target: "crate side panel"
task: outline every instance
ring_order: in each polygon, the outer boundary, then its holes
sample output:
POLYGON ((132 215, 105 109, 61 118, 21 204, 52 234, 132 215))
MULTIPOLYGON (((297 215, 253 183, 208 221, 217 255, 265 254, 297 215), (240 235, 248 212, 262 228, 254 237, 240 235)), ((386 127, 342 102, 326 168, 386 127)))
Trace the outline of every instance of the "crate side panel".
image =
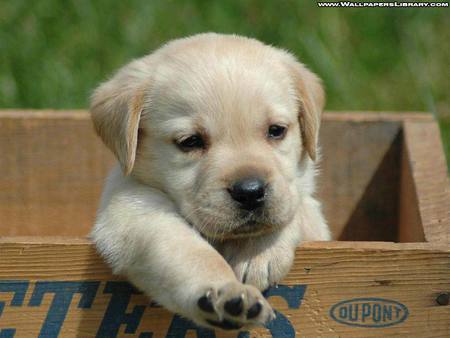
POLYGON ((398 204, 400 169, 401 140, 400 135, 400 122, 390 121, 336 121, 328 120, 322 125, 320 139, 322 156, 319 164, 318 193, 319 200, 323 201, 323 207, 326 218, 330 224, 335 239, 346 240, 396 241, 398 226, 398 204))
POLYGON ((0 150, 2 157, 0 164, 1 175, 0 180, 0 235, 86 235, 93 222, 103 181, 107 171, 112 166, 113 160, 112 156, 95 135, 88 114, 84 117, 66 118, 26 117, 22 118, 4 117, 0 119, 0 150))
POLYGON ((419 207, 419 203, 410 160, 404 133, 403 134, 401 161, 400 195, 399 197, 400 201, 399 214, 399 242, 407 243, 414 242, 426 242, 419 207))
POLYGON ((446 161, 440 136, 439 127, 435 121, 424 122, 406 121, 404 124, 404 135, 405 149, 407 153, 408 165, 412 175, 417 202, 425 237, 428 242, 450 244, 450 188, 446 161))
MULTIPOLYGON (((296 333, 298 337, 349 337, 411 336, 430 337, 450 335, 450 306, 438 306, 434 300, 440 292, 450 291, 450 249, 441 247, 381 244, 321 243, 298 248, 293 269, 282 283, 268 292, 269 299, 278 312, 278 319, 265 329, 251 330, 251 337, 292 337, 296 333), (372 301, 360 302, 360 307, 367 303, 376 314, 376 306, 389 306, 389 301, 399 304, 399 308, 388 308, 386 319, 366 315, 363 322, 361 308, 354 315, 354 323, 363 324, 367 322, 394 325, 386 326, 357 327, 336 321, 331 315, 336 305, 351 301, 355 304, 361 298, 377 299, 379 303, 372 301)), ((195 337, 195 330, 190 323, 172 315, 158 307, 121 280, 111 276, 109 270, 96 255, 90 244, 74 244, 0 243, 0 285, 9 283, 9 292, 0 292, 0 303, 4 307, 0 317, 0 328, 15 328, 17 336, 35 336, 45 328, 46 319, 53 323, 53 334, 57 328, 61 336, 93 337, 97 335, 111 337, 170 337, 177 333, 179 337, 195 337), (63 299, 64 294, 70 294, 60 311, 54 311, 55 299, 63 299)), ((216 331, 216 337, 236 337, 236 333, 227 333, 216 331)), ((349 307, 334 314, 336 318, 348 316, 349 307)))

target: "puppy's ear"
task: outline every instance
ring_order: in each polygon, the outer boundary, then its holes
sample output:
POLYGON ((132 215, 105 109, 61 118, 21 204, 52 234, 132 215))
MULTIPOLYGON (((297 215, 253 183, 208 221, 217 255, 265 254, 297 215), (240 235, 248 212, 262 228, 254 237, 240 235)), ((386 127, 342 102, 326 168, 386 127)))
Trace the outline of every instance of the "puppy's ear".
POLYGON ((110 80, 100 85, 94 92, 92 96, 90 110, 93 123, 96 131, 103 141, 113 152, 116 156, 126 176, 132 171, 134 165, 138 140, 138 135, 139 123, 144 103, 145 88, 148 88, 148 83, 142 79, 143 75, 139 68, 138 62, 135 62, 122 69, 110 80))
POLYGON ((320 78, 303 65, 297 62, 290 62, 290 70, 292 73, 299 102, 299 119, 304 147, 307 151, 313 162, 316 158, 319 130, 321 117, 325 102, 325 95, 320 78))

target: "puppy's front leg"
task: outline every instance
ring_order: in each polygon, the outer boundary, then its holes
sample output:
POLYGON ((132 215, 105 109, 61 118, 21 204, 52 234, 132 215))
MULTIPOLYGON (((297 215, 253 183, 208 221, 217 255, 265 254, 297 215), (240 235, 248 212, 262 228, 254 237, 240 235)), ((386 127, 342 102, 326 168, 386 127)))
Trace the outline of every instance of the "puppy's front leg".
POLYGON ((103 196, 95 227, 91 235, 99 251, 116 273, 124 274, 130 281, 156 301, 168 309, 193 320, 198 324, 210 327, 220 327, 226 329, 236 329, 249 325, 262 324, 273 317, 273 310, 258 290, 251 286, 240 283, 223 257, 180 217, 172 203, 162 192, 138 183, 134 179, 123 177, 117 169, 110 177, 103 196))

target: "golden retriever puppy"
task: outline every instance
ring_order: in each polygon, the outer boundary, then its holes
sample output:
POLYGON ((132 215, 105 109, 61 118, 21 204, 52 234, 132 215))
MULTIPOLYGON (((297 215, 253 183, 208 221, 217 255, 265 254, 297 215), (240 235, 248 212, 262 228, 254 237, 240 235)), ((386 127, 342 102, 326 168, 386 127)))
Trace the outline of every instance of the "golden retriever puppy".
POLYGON ((115 272, 122 274, 162 306, 205 327, 229 329, 261 325, 274 318, 274 312, 260 291, 282 280, 291 267, 295 250, 302 240, 330 240, 330 234, 321 212, 319 203, 313 198, 315 166, 321 112, 324 104, 324 94, 319 79, 287 52, 241 36, 207 33, 173 41, 151 54, 128 64, 95 91, 92 98, 91 111, 96 131, 116 156, 120 165, 112 171, 105 186, 95 226, 91 234, 98 250, 115 272))

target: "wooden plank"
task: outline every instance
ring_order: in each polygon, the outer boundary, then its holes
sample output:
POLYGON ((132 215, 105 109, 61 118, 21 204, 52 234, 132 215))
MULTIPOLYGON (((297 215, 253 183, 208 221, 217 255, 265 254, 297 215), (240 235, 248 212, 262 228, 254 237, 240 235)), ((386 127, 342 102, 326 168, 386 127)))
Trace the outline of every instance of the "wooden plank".
POLYGON ((401 160, 401 168, 400 191, 399 200, 400 198, 399 215, 399 236, 398 240, 403 243, 410 242, 425 242, 425 236, 419 209, 417 191, 416 193, 412 170, 405 140, 403 138, 401 160))
POLYGON ((425 121, 421 122, 413 121, 405 121, 403 126, 404 140, 407 162, 412 178, 411 193, 415 193, 415 200, 409 202, 417 204, 421 222, 423 227, 426 241, 436 243, 450 244, 450 189, 446 162, 440 137, 439 128, 435 121, 425 121))
MULTIPOLYGON (((405 112, 373 111, 354 111, 350 112, 344 111, 328 111, 323 113, 323 121, 347 121, 360 122, 377 121, 396 122, 408 120, 421 121, 432 121, 434 117, 430 114, 425 112, 405 112)), ((49 109, 45 110, 25 109, 2 109, 0 112, 0 118, 41 118, 45 119, 52 118, 90 119, 89 114, 86 110, 55 110, 49 109)))
MULTIPOLYGON (((3 203, 0 212, 0 233, 9 235, 52 234, 82 235, 86 234, 94 216, 102 181, 113 160, 109 152, 93 134, 88 113, 84 111, 0 111, 0 128, 8 128, 2 134, 0 147, 5 155, 0 163, 0 167, 5 174, 0 182, 1 186, 0 199, 3 203), (83 173, 77 182, 73 182, 73 176, 83 173), (72 185, 64 182, 72 176, 72 185), (17 146, 11 150, 10 141, 17 146), (83 171, 78 170, 81 163, 83 171)), ((430 121, 430 115, 412 114, 399 114, 394 117, 386 113, 327 113, 322 130, 323 149, 322 174, 319 179, 319 196, 324 201, 325 211, 337 238, 348 239, 396 240, 395 219, 380 218, 377 222, 380 226, 363 222, 364 218, 371 220, 369 210, 377 209, 377 215, 396 215, 396 204, 392 201, 386 201, 386 195, 395 200, 397 194, 395 182, 398 169, 393 158, 386 163, 384 173, 390 173, 392 178, 383 177, 372 180, 379 167, 385 162, 384 156, 393 145, 398 128, 397 120, 402 119, 410 121, 430 121), (387 190, 378 192, 379 196, 364 197, 371 184, 387 190), (366 225, 356 231, 350 224, 366 225), (382 185, 380 181, 392 183, 382 185), (386 204, 376 206, 377 202, 386 204)), ((407 217, 410 213, 400 212, 400 217, 407 217)), ((410 187, 402 181, 402 189, 410 187)), ((412 225, 409 219, 402 223, 412 225)), ((410 229, 401 233, 412 234, 410 229)), ((394 156, 399 151, 394 149, 394 156)))
POLYGON ((78 111, 68 112, 9 112, 0 113, 0 151, 2 155, 0 165, 0 235, 50 235, 58 233, 68 235, 84 235, 89 231, 94 219, 100 193, 107 169, 112 165, 113 157, 95 134, 87 113, 78 111))
POLYGON ((55 110, 49 109, 45 110, 23 109, 19 110, 13 109, 4 109, 0 111, 0 119, 6 118, 7 119, 69 119, 88 120, 90 119, 89 114, 86 110, 55 110))
MULTIPOLYGON (((269 329, 258 329, 251 332, 251 337, 328 337, 446 337, 450 335, 450 306, 439 306, 435 300, 439 293, 450 291, 450 247, 423 243, 411 244, 344 242, 305 243, 297 252, 293 269, 277 290, 273 288, 269 299, 278 312, 278 320, 269 329), (358 317, 351 324, 377 324, 379 327, 360 327, 343 324, 331 318, 330 310, 338 319, 349 315, 349 303, 332 308, 337 304, 352 300, 355 311, 358 298, 377 298, 385 301, 359 301, 358 317), (394 301, 403 305, 409 313, 404 320, 392 326, 379 326, 404 317, 405 309, 399 308, 399 317, 386 307, 385 319, 377 317, 377 306, 389 306, 388 301, 394 301), (362 321, 362 305, 375 312, 362 321)), ((155 308, 146 297, 136 294, 117 278, 112 276, 89 242, 83 239, 45 238, 40 239, 14 238, 3 238, 0 242, 0 285, 13 285, 8 280, 16 280, 13 288, 25 290, 21 301, 20 293, 16 294, 15 305, 11 305, 15 294, 11 292, 0 292, 0 301, 4 308, 0 315, 0 329, 16 328, 16 337, 37 336, 47 318, 52 321, 54 330, 59 317, 62 321, 60 337, 94 337, 100 328, 108 333, 108 337, 149 337, 150 331, 154 337, 167 337, 170 330, 178 329, 179 337, 195 337, 195 330, 186 335, 181 334, 188 324, 160 308, 155 308), (73 294, 66 316, 60 302, 59 312, 50 307, 56 299, 61 300, 61 290, 73 294), (106 315, 109 323, 107 327, 100 326, 106 315), (128 321, 120 326, 116 325, 121 318, 128 321), (121 317, 126 312, 129 317, 121 317)), ((215 337, 236 337, 236 333, 226 333, 217 331, 215 337)))
POLYGON ((326 120, 321 128, 321 147, 322 157, 319 165, 320 173, 317 179, 319 200, 323 202, 323 210, 332 230, 335 239, 348 240, 397 241, 400 166, 401 140, 399 136, 401 124, 397 122, 375 121, 368 121, 326 120))
MULTIPOLYGON (((114 160, 110 152, 94 134, 88 113, 82 110, 68 111, 46 110, 2 110, 0 114, 0 150, 5 155, 0 162, 0 169, 4 173, 0 180, 0 235, 86 235, 94 219, 103 180, 114 160)), ((396 114, 372 112, 351 113, 335 112, 325 114, 321 132, 323 157, 320 167, 322 172, 318 179, 318 194, 324 205, 325 212, 336 238, 347 240, 383 240, 393 241, 397 239, 399 192, 399 163, 401 142, 397 139, 400 128, 400 121, 430 121, 430 115, 412 113, 396 114)))
POLYGON ((433 121, 433 115, 425 112, 400 112, 378 111, 354 111, 350 112, 342 111, 328 111, 323 114, 323 121, 335 121, 358 122, 392 122, 415 121, 433 121))

